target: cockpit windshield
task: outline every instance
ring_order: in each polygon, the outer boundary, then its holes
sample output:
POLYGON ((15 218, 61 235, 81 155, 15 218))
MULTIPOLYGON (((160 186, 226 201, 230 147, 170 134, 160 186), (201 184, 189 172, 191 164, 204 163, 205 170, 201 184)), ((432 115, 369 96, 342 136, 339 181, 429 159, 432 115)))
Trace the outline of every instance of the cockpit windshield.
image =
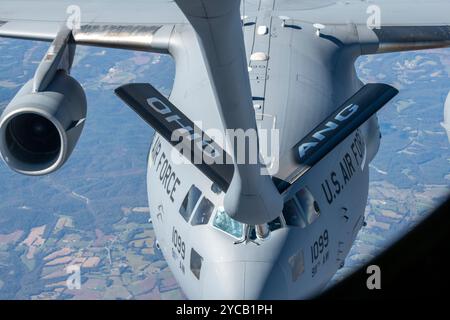
POLYGON ((233 237, 240 238, 243 236, 243 224, 233 219, 225 212, 223 208, 218 208, 217 213, 215 217, 213 222, 213 226, 233 236, 233 237))
POLYGON ((296 193, 296 197, 303 210, 306 216, 305 217, 308 224, 312 224, 319 216, 320 214, 320 210, 318 204, 311 193, 307 188, 303 188, 298 192, 296 193))
POLYGON ((196 210, 196 212, 193 218, 192 217, 191 225, 195 226, 196 225, 203 225, 208 224, 209 221, 212 213, 214 209, 214 206, 212 202, 205 197, 204 196, 196 210))
POLYGON ((194 185, 192 185, 185 198, 183 201, 181 206, 179 210, 180 215, 184 218, 186 222, 188 222, 190 218, 197 203, 201 196, 201 191, 194 185))
POLYGON ((304 228, 308 225, 312 224, 320 215, 320 209, 318 204, 315 200, 311 192, 305 187, 300 190, 296 193, 294 197, 285 202, 283 210, 283 214, 285 221, 288 226, 295 226, 299 227, 304 228))
POLYGON ((283 215, 287 225, 290 226, 297 226, 303 228, 307 227, 306 226, 306 222, 304 220, 301 206, 299 205, 295 199, 289 199, 285 204, 283 210, 283 215))

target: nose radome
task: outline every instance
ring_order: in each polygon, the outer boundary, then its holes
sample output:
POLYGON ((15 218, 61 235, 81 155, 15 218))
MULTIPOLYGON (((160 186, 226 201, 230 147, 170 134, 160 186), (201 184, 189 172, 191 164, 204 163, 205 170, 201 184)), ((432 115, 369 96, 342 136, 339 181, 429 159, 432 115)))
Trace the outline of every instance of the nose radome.
POLYGON ((289 294, 287 284, 283 273, 277 262, 245 262, 245 278, 244 299, 252 300, 261 299, 289 299, 289 294))
POLYGON ((279 268, 277 263, 263 262, 231 262, 215 263, 208 274, 205 274, 203 297, 204 299, 223 300, 240 300, 245 299, 249 300, 266 299, 277 299, 288 298, 288 288, 283 274, 279 268))
POLYGON ((214 263, 205 275, 203 286, 203 299, 222 300, 240 300, 244 299, 244 291, 245 279, 244 275, 245 267, 245 262, 220 262, 218 263, 214 263))

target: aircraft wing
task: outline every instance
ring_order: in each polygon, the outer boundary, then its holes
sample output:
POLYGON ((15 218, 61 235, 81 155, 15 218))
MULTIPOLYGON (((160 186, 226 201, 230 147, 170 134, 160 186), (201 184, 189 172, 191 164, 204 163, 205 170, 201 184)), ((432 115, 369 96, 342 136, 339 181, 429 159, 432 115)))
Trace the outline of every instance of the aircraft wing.
POLYGON ((168 39, 175 24, 187 23, 186 19, 175 3, 168 0, 147 0, 113 1, 99 0, 95 1, 81 0, 67 0, 25 1, 19 0, 9 1, 0 0, 0 37, 6 37, 36 40, 52 41, 63 25, 75 24, 74 37, 75 43, 138 50, 165 52, 168 39))
POLYGON ((450 0, 383 0, 363 1, 359 0, 337 1, 320 0, 316 2, 304 0, 304 5, 293 11, 288 1, 281 1, 277 8, 279 16, 285 16, 291 19, 313 24, 317 23, 325 25, 324 34, 332 28, 348 26, 352 28, 357 36, 362 49, 363 54, 390 52, 409 50, 445 47, 450 47, 450 0))

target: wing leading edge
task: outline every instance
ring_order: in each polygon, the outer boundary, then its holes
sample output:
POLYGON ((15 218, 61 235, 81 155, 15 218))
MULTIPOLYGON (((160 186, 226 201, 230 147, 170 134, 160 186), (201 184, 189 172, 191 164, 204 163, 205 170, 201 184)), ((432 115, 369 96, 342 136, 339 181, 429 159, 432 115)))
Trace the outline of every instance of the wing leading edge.
MULTIPOLYGON (((81 29, 74 33, 75 42, 82 44, 139 50, 162 52, 167 53, 167 42, 175 24, 184 24, 189 22, 174 1, 164 0, 134 0, 123 2, 77 0, 46 1, 0 0, 0 37, 8 37, 37 40, 52 41, 60 29, 62 24, 73 18, 79 8, 81 29)), ((450 0, 391 0, 363 1, 359 0, 339 1, 326 0, 322 1, 313 1, 283 0, 275 3, 273 16, 285 16, 301 22, 325 24, 326 29, 347 26, 352 33, 356 31, 358 43, 361 47, 362 54, 366 54, 446 47, 450 46, 450 0), (376 23, 379 18, 379 25, 368 28, 368 23, 376 23)), ((252 1, 246 1, 246 14, 252 15, 257 8, 252 1)))
POLYGON ((341 1, 331 1, 319 7, 295 10, 285 4, 293 2, 288 0, 277 6, 277 14, 285 15, 295 20, 312 23, 319 23, 325 25, 324 33, 333 28, 347 27, 347 36, 353 33, 357 36, 356 41, 361 47, 362 54, 367 54, 438 48, 450 46, 450 1, 446 0, 385 0, 363 1, 359 0, 341 1))
POLYGON ((75 42, 79 44, 167 53, 169 39, 175 25, 187 23, 185 17, 173 2, 165 0, 135 0, 124 2, 114 2, 102 0, 92 1, 82 0, 68 1, 64 0, 56 2, 52 1, 0 1, 0 37, 7 37, 33 40, 52 41, 63 25, 74 24, 73 34, 75 42))

